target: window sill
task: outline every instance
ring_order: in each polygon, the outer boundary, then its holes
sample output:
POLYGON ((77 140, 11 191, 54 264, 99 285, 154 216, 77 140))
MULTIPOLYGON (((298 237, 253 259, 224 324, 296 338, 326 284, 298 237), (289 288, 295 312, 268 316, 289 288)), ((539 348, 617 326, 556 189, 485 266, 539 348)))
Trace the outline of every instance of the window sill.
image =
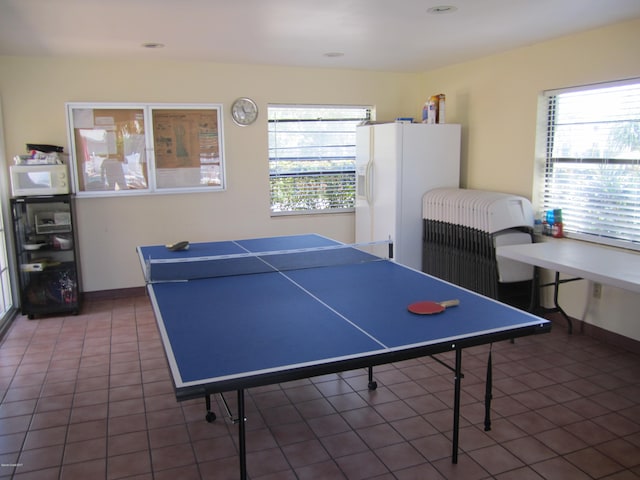
POLYGON ((291 211, 271 212, 270 217, 287 217, 291 216, 312 215, 324 215, 347 214, 352 214, 355 212, 355 208, 351 208, 347 209, 337 209, 315 210, 291 211))

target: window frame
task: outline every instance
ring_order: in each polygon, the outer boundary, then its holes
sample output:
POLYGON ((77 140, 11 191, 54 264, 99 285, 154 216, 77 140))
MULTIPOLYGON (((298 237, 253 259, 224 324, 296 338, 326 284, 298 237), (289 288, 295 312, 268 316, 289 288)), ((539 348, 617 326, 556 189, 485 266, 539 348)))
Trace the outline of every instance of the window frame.
MULTIPOLYGON (((640 88, 640 77, 621 80, 556 89, 544 91, 540 97, 538 116, 538 128, 536 149, 537 166, 535 174, 534 204, 538 206, 543 220, 545 211, 556 208, 563 208, 563 205, 553 203, 554 188, 550 185, 553 174, 553 170, 556 165, 592 165, 625 164, 633 166, 640 164, 640 158, 619 159, 609 158, 605 156, 580 158, 576 157, 553 156, 553 145, 556 140, 555 133, 558 126, 554 115, 555 103, 559 95, 566 94, 595 91, 603 89, 636 85, 640 88)), ((566 222, 568 214, 565 208, 563 215, 564 236, 570 238, 611 246, 634 250, 640 250, 640 240, 633 240, 602 234, 593 233, 587 230, 596 231, 598 223, 591 223, 591 228, 574 229, 566 222)), ((632 209, 632 217, 640 219, 640 203, 636 202, 632 209)), ((586 215, 573 220, 585 222, 592 215, 586 215)), ((606 119, 604 115, 596 123, 605 123, 606 119)), ((625 225, 629 222, 617 222, 616 225, 625 225)))
MULTIPOLYGON (((270 203, 269 201, 270 216, 305 215, 347 213, 355 212, 356 185, 355 150, 356 126, 366 121, 372 121, 374 114, 374 108, 369 105, 308 104, 281 104, 276 103, 268 105, 267 113, 268 133, 268 148, 270 203), (323 156, 318 158, 317 162, 345 159, 350 159, 353 164, 351 169, 317 169, 306 171, 272 173, 272 162, 287 161, 285 157, 277 157, 272 155, 272 151, 279 148, 272 145, 273 125, 277 125, 279 121, 283 123, 316 124, 323 122, 340 122, 351 121, 355 122, 353 132, 353 145, 341 144, 340 148, 353 148, 353 156, 323 156), (274 190, 277 186, 275 182, 281 179, 325 178, 331 176, 336 177, 337 188, 341 187, 342 183, 352 190, 352 206, 346 207, 311 208, 299 209, 274 210, 274 190), (312 111, 316 109, 366 111, 365 115, 347 119, 336 117, 309 118, 273 119, 272 114, 275 109, 284 110, 288 109, 312 111)), ((339 145, 306 145, 306 147, 331 148, 339 145)), ((303 160, 300 156, 297 160, 292 158, 291 162, 315 161, 313 160, 303 160)), ((340 196, 338 192, 332 192, 336 199, 340 196)), ((328 131, 327 133, 336 133, 328 131)))
MULTIPOLYGON (((70 166, 74 192, 77 197, 113 197, 186 193, 222 192, 226 190, 226 169, 224 152, 223 119, 223 105, 218 103, 199 103, 195 104, 173 103, 129 103, 71 102, 66 104, 68 139, 70 147, 70 166), (93 124, 85 130, 108 130, 117 128, 116 122, 102 129, 95 122, 95 112, 121 111, 130 113, 139 112, 143 123, 143 133, 139 134, 144 144, 136 153, 140 153, 140 169, 146 185, 139 188, 111 189, 107 188, 89 189, 83 184, 86 180, 84 163, 89 160, 78 157, 79 146, 76 141, 76 131, 84 128, 78 124, 76 114, 80 115, 83 110, 93 116, 93 124), (161 161, 167 162, 168 154, 162 159, 160 151, 156 151, 156 143, 160 141, 160 135, 155 131, 162 120, 166 123, 179 122, 174 118, 182 113, 182 125, 187 131, 187 141, 198 142, 199 150, 197 160, 190 154, 188 161, 197 163, 199 168, 197 173, 188 171, 195 169, 195 165, 178 166, 165 168, 157 168, 161 161), (204 150, 209 148, 208 144, 203 146, 208 135, 216 144, 218 161, 202 162, 204 150), (211 128, 211 132, 194 131, 193 125, 199 116, 216 123, 211 128), (219 185, 195 185, 201 182, 207 170, 219 172, 219 185), (167 184, 174 181, 174 185, 167 184), (210 168, 204 168, 210 164, 210 168), (213 165, 219 165, 216 169, 213 165)), ((110 150, 108 157, 123 157, 125 153, 112 155, 110 150)))

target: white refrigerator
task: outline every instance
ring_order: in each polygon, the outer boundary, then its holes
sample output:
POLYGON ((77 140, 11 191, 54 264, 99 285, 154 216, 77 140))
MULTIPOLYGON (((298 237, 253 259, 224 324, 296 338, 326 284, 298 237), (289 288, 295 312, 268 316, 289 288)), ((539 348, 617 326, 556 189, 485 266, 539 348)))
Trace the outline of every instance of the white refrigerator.
POLYGON ((376 125, 358 126, 356 134, 356 244, 391 239, 394 245, 394 259, 399 263, 421 271, 422 265, 422 237, 423 233, 422 200, 423 194, 436 187, 459 187, 460 162, 461 126, 456 124, 423 124, 390 123, 376 125))

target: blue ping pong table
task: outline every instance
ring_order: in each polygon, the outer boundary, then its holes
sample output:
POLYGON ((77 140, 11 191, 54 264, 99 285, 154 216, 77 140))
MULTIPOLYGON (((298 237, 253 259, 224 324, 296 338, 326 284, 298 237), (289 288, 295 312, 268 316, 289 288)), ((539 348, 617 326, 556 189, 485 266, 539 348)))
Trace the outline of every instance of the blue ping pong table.
MULTIPOLYGON (((285 265, 271 268, 272 264, 285 261, 286 256, 256 256, 260 261, 269 264, 272 272, 198 278, 186 281, 175 281, 159 272, 156 281, 147 277, 147 287, 173 379, 177 401, 204 397, 210 421, 210 394, 237 391, 239 436, 240 478, 247 476, 244 391, 249 388, 361 368, 369 368, 369 388, 374 389, 372 366, 447 352, 455 352, 454 379, 453 444, 452 462, 457 463, 463 349, 474 346, 550 331, 550 322, 388 260, 367 261, 370 254, 351 248, 342 248, 339 255, 349 252, 357 258, 349 263, 331 262, 290 270, 285 265), (459 299, 460 305, 437 315, 421 316, 408 312, 407 306, 414 301, 459 299)), ((328 248, 312 254, 318 258, 338 255, 331 248, 341 243, 318 235, 288 236, 190 244, 189 250, 173 252, 162 245, 137 247, 138 255, 146 273, 155 260, 164 270, 199 270, 203 264, 193 260, 240 256, 250 253, 315 248, 328 248)), ((485 429, 491 428, 487 419, 485 429)))

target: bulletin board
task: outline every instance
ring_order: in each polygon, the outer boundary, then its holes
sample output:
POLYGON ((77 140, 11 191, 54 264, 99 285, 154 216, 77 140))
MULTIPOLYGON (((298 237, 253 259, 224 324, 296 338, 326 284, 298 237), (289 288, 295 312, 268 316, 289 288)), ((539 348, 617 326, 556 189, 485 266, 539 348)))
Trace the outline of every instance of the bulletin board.
POLYGON ((72 148, 72 165, 74 173, 74 191, 80 196, 112 195, 223 190, 225 186, 222 121, 222 106, 217 104, 101 104, 73 103, 67 105, 69 137, 72 148))

